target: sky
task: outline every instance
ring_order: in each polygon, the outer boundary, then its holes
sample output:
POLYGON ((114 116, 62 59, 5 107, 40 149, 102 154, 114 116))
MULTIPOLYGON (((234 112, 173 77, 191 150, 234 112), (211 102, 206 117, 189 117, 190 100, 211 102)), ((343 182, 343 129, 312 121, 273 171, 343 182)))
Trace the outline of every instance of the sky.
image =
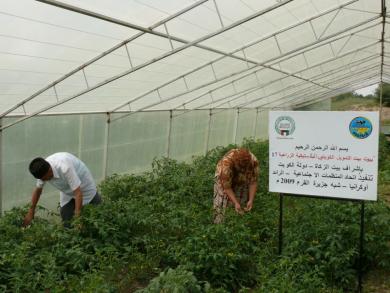
POLYGON ((374 84, 376 85, 369 86, 355 91, 355 93, 365 96, 370 94, 374 94, 375 90, 378 86, 378 84, 374 84))

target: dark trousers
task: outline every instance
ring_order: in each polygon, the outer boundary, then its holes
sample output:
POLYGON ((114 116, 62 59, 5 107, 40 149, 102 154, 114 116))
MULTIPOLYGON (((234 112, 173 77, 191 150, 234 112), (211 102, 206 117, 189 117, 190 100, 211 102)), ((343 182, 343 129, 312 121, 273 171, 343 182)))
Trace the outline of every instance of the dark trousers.
MULTIPOLYGON (((74 215, 75 205, 75 200, 73 197, 72 200, 67 203, 67 204, 60 208, 60 213, 63 223, 65 227, 70 227, 70 222, 74 215)), ((93 199, 88 203, 90 204, 97 205, 101 203, 101 197, 97 192, 93 199)))

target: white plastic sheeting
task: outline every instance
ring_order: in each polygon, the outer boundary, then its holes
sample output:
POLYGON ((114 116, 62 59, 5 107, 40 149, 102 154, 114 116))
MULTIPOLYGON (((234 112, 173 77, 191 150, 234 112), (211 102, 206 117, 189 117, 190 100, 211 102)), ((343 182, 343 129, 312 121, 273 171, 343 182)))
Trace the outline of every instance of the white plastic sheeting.
MULTIPOLYGON (((113 123, 107 123, 107 114, 43 115, 24 121, 6 129, 2 135, 1 168, 2 168, 0 201, 3 210, 28 203, 35 183, 34 179, 28 171, 28 166, 33 157, 45 157, 55 152, 64 151, 73 153, 86 163, 97 183, 107 176, 117 173, 138 173, 150 169, 154 158, 168 157, 184 161, 190 161, 194 155, 202 155, 214 147, 234 143, 241 143, 244 137, 263 139, 267 137, 267 112, 253 109, 240 110, 228 109, 215 109, 217 110, 171 111, 157 111, 139 112, 118 120, 113 123)), ((45 191, 39 203, 54 210, 57 205, 58 191, 45 187, 45 191)), ((4 123, 9 123, 16 118, 4 118, 4 123)))
MULTIPOLYGON (((33 157, 45 156, 58 151, 69 151, 80 157, 90 168, 96 181, 114 173, 137 172, 149 169, 153 158, 166 156, 185 161, 217 146, 240 142, 246 137, 267 138, 267 118, 269 109, 289 109, 316 104, 325 109, 330 108, 327 98, 383 81, 390 82, 390 55, 387 48, 390 35, 386 31, 389 16, 383 13, 389 1, 373 0, 119 0, 114 1, 100 0, 16 0, 2 0, 0 4, 0 108, 1 136, 0 212, 28 202, 34 180, 28 173, 27 166, 33 157)), ((46 190, 41 203, 54 209, 58 192, 46 190)))
POLYGON ((381 76, 381 36, 383 28, 382 1, 364 0, 262 0, 207 0, 198 1, 118 0, 114 2, 103 0, 61 1, 3 0, 0 7, 0 110, 3 116, 17 114, 26 116, 44 113, 67 113, 226 108, 267 108, 297 105, 359 88, 388 79, 386 43, 390 36, 385 32, 383 72, 381 76))

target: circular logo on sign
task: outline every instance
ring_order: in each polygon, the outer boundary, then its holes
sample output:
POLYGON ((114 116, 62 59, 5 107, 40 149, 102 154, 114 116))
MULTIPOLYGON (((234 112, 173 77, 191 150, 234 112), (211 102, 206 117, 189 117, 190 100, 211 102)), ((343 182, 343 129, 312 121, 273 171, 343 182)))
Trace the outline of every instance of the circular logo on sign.
POLYGON ((279 116, 275 122, 275 128, 276 132, 282 136, 288 136, 292 134, 294 132, 295 128, 295 123, 293 119, 291 117, 287 116, 279 116))
POLYGON ((349 125, 349 130, 352 135, 356 138, 360 139, 364 139, 368 137, 372 132, 372 123, 367 118, 363 117, 357 117, 353 119, 352 120, 349 125))

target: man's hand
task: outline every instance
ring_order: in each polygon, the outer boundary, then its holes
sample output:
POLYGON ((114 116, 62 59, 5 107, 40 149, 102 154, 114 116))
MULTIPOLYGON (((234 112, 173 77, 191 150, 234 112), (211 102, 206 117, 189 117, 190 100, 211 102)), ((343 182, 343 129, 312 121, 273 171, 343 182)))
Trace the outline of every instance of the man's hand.
POLYGON ((33 189, 32 195, 31 206, 26 216, 25 217, 22 225, 25 227, 29 225, 32 221, 34 217, 35 211, 36 206, 39 200, 40 196, 42 192, 42 187, 37 187, 33 189))
POLYGON ((22 227, 25 227, 31 224, 32 220, 34 217, 34 210, 30 208, 28 212, 25 217, 22 225, 24 226, 22 227))

